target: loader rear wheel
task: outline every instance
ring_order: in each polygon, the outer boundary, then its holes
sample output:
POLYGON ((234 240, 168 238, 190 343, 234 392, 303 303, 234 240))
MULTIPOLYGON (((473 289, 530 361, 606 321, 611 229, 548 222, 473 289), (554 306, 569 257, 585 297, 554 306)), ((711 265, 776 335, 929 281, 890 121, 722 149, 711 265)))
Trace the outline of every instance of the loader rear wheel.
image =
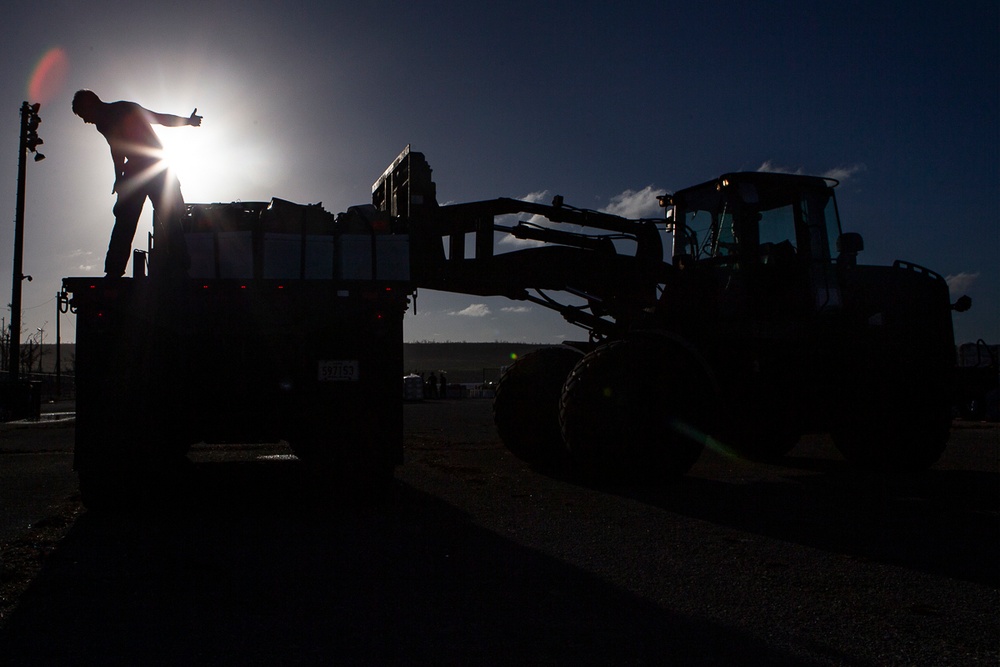
POLYGON ((861 392, 853 405, 844 409, 832 433, 836 447, 849 462, 869 469, 885 471, 910 471, 926 469, 938 461, 945 449, 949 438, 951 421, 949 401, 937 392, 895 391, 883 387, 878 391, 861 392))
POLYGON ((509 451, 517 457, 540 471, 551 472, 557 470, 566 457, 559 422, 559 404, 563 386, 568 375, 582 356, 580 352, 568 347, 552 347, 537 350, 525 355, 509 367, 500 380, 493 403, 493 414, 498 433, 509 451))
POLYGON ((560 417, 563 436, 573 462, 586 477, 599 481, 657 483, 681 476, 698 460, 708 438, 707 430, 714 394, 708 375, 693 355, 681 346, 665 340, 623 340, 602 346, 585 356, 572 371, 563 390, 560 417))
POLYGON ((790 415, 782 414, 782 410, 772 409, 735 420, 729 427, 723 439, 723 445, 728 446, 740 456, 748 460, 767 463, 775 461, 785 456, 795 447, 801 436, 790 415))

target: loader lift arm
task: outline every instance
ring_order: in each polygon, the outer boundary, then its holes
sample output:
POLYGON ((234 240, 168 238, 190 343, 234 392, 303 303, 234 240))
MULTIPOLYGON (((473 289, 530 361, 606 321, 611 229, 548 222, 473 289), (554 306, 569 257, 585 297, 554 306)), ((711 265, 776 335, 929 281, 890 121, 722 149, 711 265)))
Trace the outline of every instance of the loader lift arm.
POLYGON ((592 336, 602 338, 631 323, 657 302, 657 287, 665 282, 672 267, 663 261, 663 247, 657 221, 649 219, 633 220, 611 214, 566 206, 558 196, 551 205, 506 198, 438 206, 430 168, 422 155, 406 148, 373 186, 373 206, 402 222, 410 237, 412 278, 415 286, 450 292, 526 300, 557 311, 568 321, 589 330, 592 336), (552 223, 576 225, 581 231, 566 231, 524 220, 512 225, 498 224, 497 217, 520 214, 543 218, 552 223), (495 253, 498 234, 536 243, 510 252, 495 253), (548 296, 548 291, 565 293, 587 301, 585 306, 569 305, 548 296), (622 254, 616 245, 620 240, 634 243, 634 254, 622 254), (467 235, 474 235, 473 257, 467 257, 467 235))

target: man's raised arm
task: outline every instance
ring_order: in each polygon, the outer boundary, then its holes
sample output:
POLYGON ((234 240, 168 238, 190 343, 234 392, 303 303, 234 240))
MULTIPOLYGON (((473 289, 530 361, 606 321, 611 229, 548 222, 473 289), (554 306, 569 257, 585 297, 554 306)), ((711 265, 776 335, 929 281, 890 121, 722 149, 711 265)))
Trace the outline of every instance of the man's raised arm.
POLYGON ((153 112, 147 109, 145 111, 151 121, 164 126, 175 127, 188 125, 197 127, 201 125, 202 117, 196 114, 198 108, 195 108, 190 117, 182 117, 171 114, 165 114, 153 112))

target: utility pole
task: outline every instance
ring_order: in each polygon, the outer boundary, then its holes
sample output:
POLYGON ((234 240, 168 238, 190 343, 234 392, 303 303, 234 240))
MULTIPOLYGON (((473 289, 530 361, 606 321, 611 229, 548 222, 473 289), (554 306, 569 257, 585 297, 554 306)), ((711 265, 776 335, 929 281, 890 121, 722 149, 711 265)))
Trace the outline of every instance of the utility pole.
POLYGON ((69 308, 68 295, 64 289, 59 291, 56 296, 56 370, 56 394, 57 398, 61 398, 61 382, 62 378, 61 365, 61 314, 67 312, 69 308))
POLYGON ((38 327, 37 331, 39 335, 39 344, 38 351, 39 349, 38 369, 38 373, 41 374, 43 373, 44 330, 44 326, 48 324, 47 320, 42 327, 38 327))
POLYGON ((23 275, 23 247, 26 169, 25 157, 28 150, 35 154, 34 161, 45 159, 43 154, 36 152, 36 147, 44 142, 37 135, 37 128, 41 121, 38 115, 40 103, 30 104, 25 100, 20 110, 20 131, 15 223, 15 236, 13 254, 13 265, 12 286, 9 365, 10 379, 16 383, 19 379, 20 365, 21 303, 22 281, 26 278, 30 281, 32 277, 23 275))

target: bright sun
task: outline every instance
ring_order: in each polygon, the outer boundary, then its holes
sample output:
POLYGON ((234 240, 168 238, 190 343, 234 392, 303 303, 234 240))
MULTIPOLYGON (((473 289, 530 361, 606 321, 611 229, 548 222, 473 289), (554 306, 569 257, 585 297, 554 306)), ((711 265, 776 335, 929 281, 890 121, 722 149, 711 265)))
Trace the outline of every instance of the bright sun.
POLYGON ((220 195, 210 193, 223 189, 228 176, 226 161, 219 156, 225 155, 218 150, 218 135, 212 129, 204 127, 195 128, 185 127, 176 128, 156 127, 156 131, 164 147, 165 158, 168 168, 172 169, 181 181, 186 201, 198 201, 217 200, 220 195))
POLYGON ((154 127, 162 142, 167 163, 180 180, 185 201, 189 203, 200 203, 242 200, 261 196, 256 191, 261 178, 270 178, 270 162, 267 158, 267 149, 259 145, 248 145, 235 140, 236 132, 233 128, 209 125, 207 119, 201 127, 154 127))

